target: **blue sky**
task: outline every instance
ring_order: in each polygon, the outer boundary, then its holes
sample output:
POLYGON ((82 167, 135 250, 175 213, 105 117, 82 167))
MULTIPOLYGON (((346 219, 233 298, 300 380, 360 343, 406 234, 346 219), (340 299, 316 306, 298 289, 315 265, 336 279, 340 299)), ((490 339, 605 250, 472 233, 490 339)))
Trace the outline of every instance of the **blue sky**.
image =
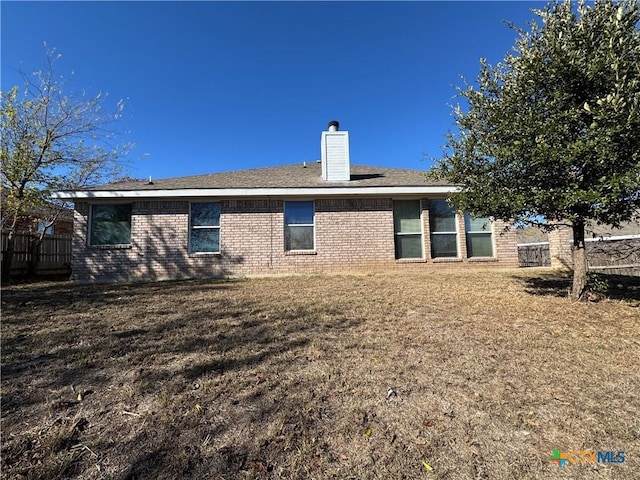
POLYGON ((56 72, 65 76, 74 71, 68 91, 108 92, 112 107, 118 99, 125 99, 125 116, 115 125, 122 141, 137 143, 127 159, 131 176, 160 178, 315 161, 320 157, 320 134, 334 118, 350 135, 351 163, 426 170, 431 165, 427 159, 441 155, 446 132, 454 128, 450 105, 455 102, 455 85, 461 85, 460 76, 473 81, 477 75, 481 56, 496 64, 513 47, 517 34, 502 23, 506 20, 523 27, 535 17, 530 8, 542 8, 545 2, 32 2, 1 2, 1 75, 2 91, 22 82, 17 70, 33 71, 43 67, 45 42, 62 54, 56 72))

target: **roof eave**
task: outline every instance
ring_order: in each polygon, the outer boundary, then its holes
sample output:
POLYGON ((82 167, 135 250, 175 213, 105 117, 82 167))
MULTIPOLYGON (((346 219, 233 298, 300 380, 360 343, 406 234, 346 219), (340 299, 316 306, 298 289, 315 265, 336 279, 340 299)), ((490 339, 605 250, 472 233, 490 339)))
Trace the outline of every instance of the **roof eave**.
POLYGON ((219 197, 281 197, 308 196, 320 197, 335 196, 412 195, 448 194, 458 191, 458 187, 451 185, 427 185, 423 186, 388 186, 366 187, 343 187, 321 188, 308 187, 294 188, 231 188, 227 189, 217 188, 187 189, 126 190, 94 190, 60 191, 52 193, 53 198, 64 200, 115 199, 175 198, 183 198, 206 197, 212 198, 219 197))

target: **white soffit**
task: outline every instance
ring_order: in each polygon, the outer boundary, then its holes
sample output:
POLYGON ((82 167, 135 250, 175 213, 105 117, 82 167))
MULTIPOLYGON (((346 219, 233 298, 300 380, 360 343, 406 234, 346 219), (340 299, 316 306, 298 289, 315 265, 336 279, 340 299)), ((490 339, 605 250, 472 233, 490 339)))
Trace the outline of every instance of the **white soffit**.
POLYGON ((281 197, 304 196, 316 197, 339 196, 386 195, 420 195, 453 193, 459 190, 454 186, 418 186, 390 187, 381 186, 377 187, 362 187, 358 188, 348 187, 318 188, 263 188, 241 189, 181 189, 159 190, 128 190, 92 191, 88 190, 80 191, 59 191, 52 194, 53 198, 70 200, 81 199, 116 199, 131 198, 136 199, 155 198, 233 197, 281 197))

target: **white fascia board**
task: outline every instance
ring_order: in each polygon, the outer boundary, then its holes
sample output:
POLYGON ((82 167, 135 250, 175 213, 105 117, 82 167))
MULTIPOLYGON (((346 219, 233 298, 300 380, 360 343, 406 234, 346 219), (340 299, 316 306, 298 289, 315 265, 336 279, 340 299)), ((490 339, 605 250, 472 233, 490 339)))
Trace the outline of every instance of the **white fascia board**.
POLYGON ((206 197, 210 198, 219 197, 281 197, 304 196, 320 197, 333 196, 389 195, 422 195, 455 193, 459 189, 454 186, 406 186, 402 187, 362 187, 358 188, 350 187, 316 188, 263 188, 241 189, 173 189, 169 190, 93 191, 59 191, 52 194, 52 198, 67 200, 94 199, 120 199, 129 198, 133 199, 156 198, 183 198, 206 197))

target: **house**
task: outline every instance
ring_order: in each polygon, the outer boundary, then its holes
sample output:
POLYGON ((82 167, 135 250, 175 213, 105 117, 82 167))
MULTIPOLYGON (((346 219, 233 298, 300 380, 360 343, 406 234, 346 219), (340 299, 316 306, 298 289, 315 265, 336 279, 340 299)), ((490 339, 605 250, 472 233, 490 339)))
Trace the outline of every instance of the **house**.
POLYGON ((118 183, 79 191, 57 192, 55 197, 75 202, 75 229, 73 251, 72 278, 80 282, 308 273, 399 268, 426 268, 440 264, 472 265, 479 262, 499 266, 518 266, 515 230, 504 231, 505 224, 480 218, 475 219, 453 210, 445 200, 456 186, 427 180, 423 171, 350 165, 348 132, 339 130, 338 122, 330 122, 328 131, 321 132, 321 158, 319 162, 141 182, 118 183))
POLYGON ((33 233, 38 232, 45 231, 45 235, 73 235, 73 225, 74 215, 72 211, 64 209, 52 223, 45 214, 40 214, 38 210, 30 215, 21 217, 18 221, 16 228, 17 232, 33 233))
MULTIPOLYGON (((10 213, 4 211, 2 235, 2 270, 6 280, 11 276, 32 276, 46 274, 68 274, 70 271, 74 210, 65 207, 51 204, 46 204, 32 209, 17 218, 14 228, 13 237, 13 246, 10 245, 10 229, 13 225, 13 219, 10 213)), ((3 194, 3 207, 5 198, 3 194)))
MULTIPOLYGON (((45 230, 45 235, 72 235, 74 214, 72 210, 63 206, 51 204, 46 204, 31 209, 26 213, 18 218, 15 227, 15 231, 20 233, 31 234, 45 230)), ((10 211, 6 217, 3 209, 2 224, 3 230, 9 227, 13 220, 10 211)), ((2 190, 2 203, 4 207, 7 203, 6 192, 2 190)))

